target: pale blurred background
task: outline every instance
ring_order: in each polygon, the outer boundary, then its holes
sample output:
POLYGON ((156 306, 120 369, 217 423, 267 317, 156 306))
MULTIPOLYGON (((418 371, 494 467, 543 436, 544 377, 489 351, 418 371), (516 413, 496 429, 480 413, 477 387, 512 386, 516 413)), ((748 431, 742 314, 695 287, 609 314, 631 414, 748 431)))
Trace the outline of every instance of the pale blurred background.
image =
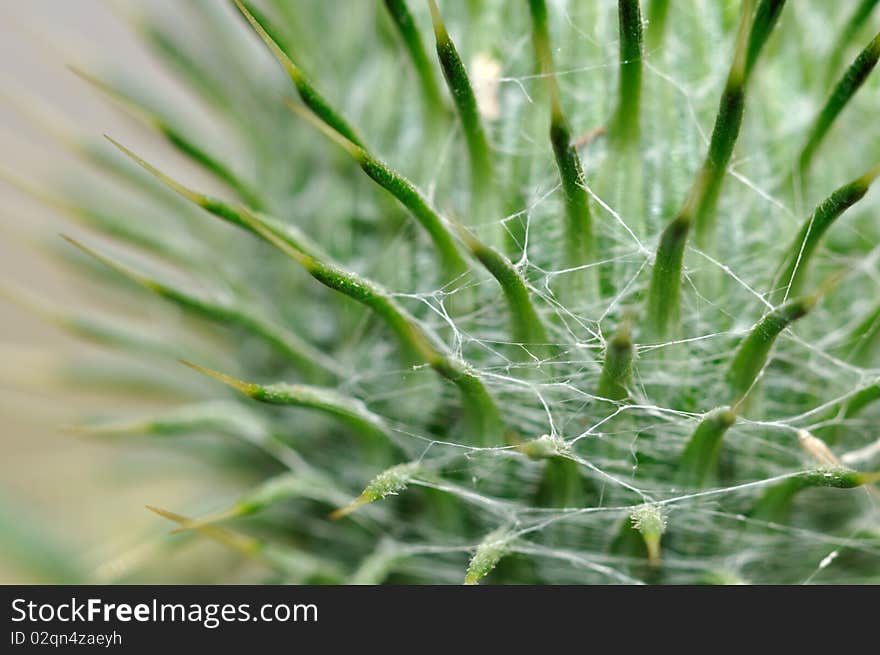
MULTIPOLYGON (((0 458, 0 583, 53 582, 63 580, 194 582, 217 576, 218 561, 224 566, 238 566, 239 560, 204 540, 170 556, 149 556, 149 570, 141 572, 137 563, 168 530, 170 525, 143 509, 146 504, 174 507, 212 487, 217 475, 210 463, 141 441, 130 448, 66 433, 63 429, 89 416, 131 404, 142 414, 151 401, 136 395, 78 389, 62 372, 66 362, 90 352, 92 347, 66 335, 0 296, 0 404, 2 447, 0 458)), ((91 0, 5 0, 0 25, 0 171, 39 187, 82 165, 56 145, 46 131, 25 117, 32 96, 65 116, 86 135, 114 134, 136 145, 145 139, 143 130, 66 68, 69 63, 99 73, 107 61, 141 76, 161 75, 118 13, 126 4, 91 0)), ((88 286, 70 279, 70 272, 52 259, 63 245, 58 233, 89 234, 0 178, 0 265, 1 289, 24 288, 70 308, 96 300, 88 286)), ((234 580, 237 572, 227 569, 227 578, 234 580)))

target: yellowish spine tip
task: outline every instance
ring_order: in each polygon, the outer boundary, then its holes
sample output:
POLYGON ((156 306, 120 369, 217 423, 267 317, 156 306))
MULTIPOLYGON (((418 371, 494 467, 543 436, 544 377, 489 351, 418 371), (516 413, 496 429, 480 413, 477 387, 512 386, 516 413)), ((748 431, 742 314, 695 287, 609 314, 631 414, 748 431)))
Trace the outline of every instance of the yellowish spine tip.
MULTIPOLYGON (((880 471, 875 472, 871 472, 861 473, 857 474, 859 482, 863 485, 871 485, 880 482, 880 471)), ((872 490, 876 495, 876 490, 872 490)))
POLYGON ((239 11, 245 18, 260 38, 267 46, 284 69, 293 82, 298 85, 303 81, 303 74, 299 69, 277 43, 244 5, 240 0, 232 0, 239 11))
POLYGON ((549 93, 549 98, 551 114, 551 124, 561 126, 566 124, 566 121, 561 101, 559 88, 554 71, 548 70, 543 74, 547 75, 547 85, 549 93))
POLYGON ((849 272, 845 269, 829 276, 819 287, 816 292, 804 299, 804 305, 809 311, 826 295, 832 291, 849 272))
POLYGON ((255 215, 244 207, 239 212, 240 219, 251 229, 257 234, 303 266, 310 272, 316 269, 318 265, 314 258, 298 250, 268 227, 255 215))
POLYGON ((479 241, 475 235, 454 216, 450 214, 447 218, 461 240, 472 253, 477 254, 482 249, 486 247, 483 243, 479 241))
POLYGON ((229 508, 199 519, 192 520, 188 524, 172 530, 172 534, 182 533, 187 531, 196 530, 210 526, 220 522, 241 516, 243 513, 241 509, 237 504, 229 508))
POLYGON ((207 536, 247 556, 254 556, 261 550, 262 546, 258 540, 210 525, 199 525, 191 519, 164 509, 149 505, 145 505, 146 509, 160 516, 178 524, 185 529, 194 529, 207 536))
POLYGON ((628 348, 632 346, 632 333, 633 317, 631 314, 627 314, 622 319, 615 333, 610 340, 612 346, 619 348, 628 348))
POLYGON ((26 311, 31 312, 42 319, 63 327, 67 323, 66 318, 62 313, 49 306, 48 302, 37 297, 24 289, 14 286, 0 283, 0 298, 26 311))
POLYGON ((126 112, 142 122, 155 128, 161 131, 164 126, 163 121, 151 112, 136 104, 121 94, 109 84, 73 65, 68 65, 67 68, 75 75, 108 96, 126 112))
POLYGON ((117 426, 85 425, 69 425, 58 428, 58 433, 75 437, 98 437, 105 436, 117 433, 121 431, 117 426))
POLYGON ((444 24, 437 4, 435 0, 428 0, 432 23, 436 38, 438 42, 444 42, 450 40, 444 24))
POLYGON ((142 168, 158 179, 161 182, 177 193, 191 201, 201 206, 205 204, 207 199, 204 195, 194 191, 174 180, 140 157, 123 145, 105 133, 104 138, 121 152, 142 168))
POLYGON ((147 278, 136 273, 127 267, 101 254, 72 237, 64 234, 59 235, 66 241, 84 253, 124 276, 147 288, 154 288, 158 286, 155 282, 147 278))
POLYGON ((335 521, 344 518, 361 507, 374 501, 374 499, 364 494, 362 494, 346 506, 339 508, 329 514, 329 518, 335 521))
POLYGON ((28 183, 9 170, 4 167, 0 167, 0 180, 33 199, 61 212, 65 212, 73 216, 79 216, 83 213, 80 208, 65 200, 52 195, 34 185, 28 183))
POLYGON ((661 562, 661 535, 657 534, 646 534, 643 536, 648 555, 648 561, 651 566, 659 566, 661 562))
POLYGON ((305 120, 335 143, 344 149, 356 160, 360 163, 367 161, 370 157, 362 148, 354 143, 325 123, 316 115, 305 107, 285 97, 284 101, 287 107, 294 113, 305 120))
POLYGON ((877 163, 863 175, 858 179, 856 183, 863 186, 867 189, 880 175, 880 163, 877 163))
POLYGON ((194 370, 217 380, 235 389, 245 395, 252 396, 256 394, 261 386, 253 383, 248 383, 233 377, 186 360, 180 359, 180 363, 194 370))
POLYGON ((749 36, 751 31, 751 27, 753 22, 754 6, 753 0, 747 0, 743 3, 742 12, 742 16, 739 25, 735 49, 734 62, 730 70, 727 82, 728 89, 742 86, 745 80, 749 36))
POLYGON ((165 518, 181 525, 187 525, 191 523, 191 521, 185 517, 165 509, 150 505, 145 505, 146 509, 160 516, 160 517, 165 518))
POLYGON ((66 67, 73 74, 89 84, 98 88, 108 94, 115 95, 115 92, 106 83, 76 66, 69 63, 66 67))
POLYGON ((45 100, 32 93, 27 89, 5 74, 0 74, 0 99, 16 108, 21 117, 54 139, 62 146, 76 154, 82 154, 85 148, 81 135, 73 123, 68 117, 45 100))
POLYGON ((73 246, 81 250, 88 255, 100 259, 100 255, 80 241, 78 241, 72 237, 62 233, 61 238, 63 239, 73 246))
POLYGON ((801 429, 797 431, 797 436, 801 447, 821 465, 835 467, 842 467, 841 463, 824 442, 814 436, 806 430, 801 429))

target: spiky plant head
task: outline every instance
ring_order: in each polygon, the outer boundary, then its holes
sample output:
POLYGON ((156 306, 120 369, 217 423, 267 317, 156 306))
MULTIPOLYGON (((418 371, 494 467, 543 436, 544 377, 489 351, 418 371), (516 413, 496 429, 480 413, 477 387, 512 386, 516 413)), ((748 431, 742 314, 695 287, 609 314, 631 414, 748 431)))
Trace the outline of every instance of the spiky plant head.
MULTIPOLYGON (((876 21, 869 10, 843 17, 830 3, 747 0, 740 2, 402 2, 317 2, 196 0, 164 6, 143 2, 119 3, 119 14, 176 83, 176 95, 159 94, 135 63, 109 53, 73 67, 81 82, 121 111, 123 127, 81 126, 25 88, 9 93, 28 118, 77 158, 47 180, 4 167, 4 180, 67 219, 66 243, 38 241, 94 299, 81 307, 42 297, 21 273, 3 295, 62 328, 96 342, 116 359, 72 363, 58 401, 85 387, 101 389, 100 403, 72 434, 138 444, 149 455, 120 457, 119 470, 146 468, 162 481, 169 451, 209 463, 222 485, 145 501, 175 532, 155 522, 134 557, 111 551, 82 557, 82 571, 52 570, 57 578, 150 580, 150 562, 171 561, 192 545, 212 540, 249 565, 246 579, 291 582, 762 583, 879 581, 874 425, 878 411, 877 196, 869 188, 880 172, 876 21), (165 394, 159 409, 136 408, 156 392, 165 394)), ((22 241, 35 236, 20 217, 8 216, 9 231, 22 241)), ((126 484, 114 479, 102 487, 97 504, 126 484)), ((17 551, 40 536, 16 533, 17 551)))

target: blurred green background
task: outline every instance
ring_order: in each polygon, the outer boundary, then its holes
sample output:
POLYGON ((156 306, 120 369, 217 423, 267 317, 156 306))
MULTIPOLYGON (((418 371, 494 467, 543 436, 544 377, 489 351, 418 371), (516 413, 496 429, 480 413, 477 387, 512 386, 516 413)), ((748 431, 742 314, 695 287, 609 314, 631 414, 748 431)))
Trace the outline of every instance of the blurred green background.
MULTIPOLYGON (((145 504, 170 505, 219 484, 217 468, 170 449, 149 446, 119 448, 64 432, 64 428, 88 415, 129 403, 140 413, 148 411, 150 398, 65 387, 63 367, 87 354, 82 342, 66 336, 5 298, 0 298, 0 438, 0 584, 93 580, 171 582, 216 579, 217 565, 241 566, 240 559, 206 540, 195 541, 169 561, 160 555, 144 570, 139 561, 161 547, 168 523, 145 510, 145 504)), ((58 110, 89 135, 111 132, 136 144, 145 137, 121 114, 67 69, 68 63, 97 71, 108 55, 147 75, 162 76, 108 2, 96 0, 30 0, 3 3, 0 25, 0 171, 40 185, 65 166, 78 165, 26 117, 22 101, 32 96, 58 110)), ((0 285, 25 288, 72 309, 91 300, 91 291, 69 279, 69 272, 52 261, 51 250, 62 244, 58 233, 71 228, 69 222, 4 181, 0 181, 0 285)), ((224 479, 221 484, 236 489, 235 481, 224 479)), ((234 581, 239 572, 227 569, 227 576, 234 581)))

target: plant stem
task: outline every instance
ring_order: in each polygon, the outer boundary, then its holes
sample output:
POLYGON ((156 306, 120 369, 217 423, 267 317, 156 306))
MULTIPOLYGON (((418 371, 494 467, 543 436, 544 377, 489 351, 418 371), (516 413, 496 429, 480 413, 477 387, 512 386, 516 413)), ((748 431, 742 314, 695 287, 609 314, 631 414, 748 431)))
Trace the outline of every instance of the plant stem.
POLYGON ((493 276, 502 288, 510 315, 512 337, 515 341, 526 347, 526 353, 533 352, 548 357, 554 354, 555 349, 550 343, 544 326, 533 305, 525 279, 515 265, 503 254, 476 239, 466 228, 462 227, 459 231, 462 240, 471 252, 493 276))
POLYGON ((444 108, 444 102, 436 76, 413 18, 405 0, 384 0, 386 8, 400 35, 418 77, 421 88, 423 105, 428 122, 434 122, 442 115, 444 108))
POLYGON ((813 124, 798 159, 798 169, 801 176, 805 176, 816 152, 836 119, 863 84, 880 59, 880 33, 878 33, 850 66, 836 85, 813 124))
POLYGON ((755 326, 751 332, 741 343, 731 363, 728 375, 728 380, 736 403, 741 402, 751 388, 767 362, 771 348, 779 334, 792 323, 807 314, 818 300, 818 295, 814 295, 789 301, 765 315, 755 326))
POLYGON ((664 231, 659 244, 649 291, 649 314, 652 328, 657 336, 666 336, 678 309, 681 281, 683 253, 691 223, 696 227, 698 244, 705 245, 713 228, 715 210, 726 170, 740 131, 744 110, 746 85, 758 57, 777 20, 785 0, 761 0, 752 22, 754 0, 746 0, 743 4, 733 60, 724 89, 706 157, 690 189, 682 209, 664 231))
POLYGON ((880 478, 880 473, 865 473, 852 471, 844 469, 817 469, 803 472, 785 480, 767 490, 759 499, 753 507, 749 514, 754 519, 776 522, 784 521, 791 507, 795 495, 804 489, 824 487, 842 489, 850 489, 877 482, 880 478))
POLYGON ((649 331, 656 337, 664 337, 669 333, 671 326, 678 324, 680 308, 680 291, 684 252, 691 221, 690 209, 686 207, 686 212, 682 213, 665 228, 661 235, 653 266, 649 289, 647 310, 649 331))
POLYGON ((730 408, 723 407, 710 411, 702 420, 691 437, 679 461, 679 476, 682 484, 690 488, 697 488, 705 486, 706 482, 714 477, 718 464, 722 440, 725 433, 736 422, 736 416, 730 408))
MULTIPOLYGON (((548 29, 546 5, 544 0, 529 0, 533 29, 533 44, 541 73, 546 79, 549 92, 551 109, 550 139, 563 188, 566 216, 565 239, 565 264, 569 269, 595 262, 595 249, 591 211, 589 205, 589 197, 584 185, 585 180, 579 155, 573 143, 570 129, 562 107, 558 85, 555 75, 548 29)), ((599 294, 591 271, 585 270, 582 274, 568 273, 579 278, 566 286, 570 295, 589 294, 593 296, 599 294)))
POLYGON ((323 96, 312 84, 294 61, 290 52, 286 51, 282 46, 273 36, 277 31, 268 26, 268 20, 261 16, 262 22, 239 0, 232 0, 238 9, 263 41, 283 68, 293 83, 303 103, 307 106, 323 121, 354 144, 364 147, 364 142, 353 127, 348 122, 323 96))
POLYGON ((622 151, 637 146, 639 140, 642 69, 642 27, 640 7, 638 0, 618 0, 619 35, 620 39, 619 54, 620 58, 619 77, 618 106, 611 123, 610 137, 622 151))
POLYGON ((316 410, 340 418, 362 434, 372 437, 378 437, 384 441, 390 440, 390 430, 383 419, 369 410, 360 400, 345 396, 330 388, 280 383, 265 385, 243 381, 188 361, 181 361, 187 366, 203 374, 216 379, 246 396, 263 403, 278 405, 302 407, 316 410))
POLYGON ((288 103, 288 107, 311 124, 344 149, 358 164, 367 175, 404 205, 429 235, 440 257, 444 275, 449 280, 454 279, 469 269, 462 257, 445 221, 413 183, 362 147, 350 141, 327 125, 317 120, 313 114, 292 103, 288 103))
POLYGON ((798 293, 806 276, 811 258, 825 233, 838 217, 865 196, 871 184, 880 174, 880 163, 855 180, 837 189, 817 207, 803 225, 787 251, 774 279, 773 288, 773 296, 778 300, 785 300, 789 295, 798 293))
POLYGON ((620 401, 626 398, 629 394, 628 388, 631 382, 636 353, 631 336, 631 328, 628 322, 624 321, 606 345, 604 363, 598 386, 597 395, 615 401, 620 401))
POLYGON ((861 0, 855 8, 840 33, 828 61, 827 71, 825 76, 826 86, 830 86, 832 82, 837 76, 838 70, 845 53, 860 30, 870 22, 868 18, 880 0, 861 0))
MULTIPOLYGON (((445 27, 438 7, 435 0, 428 0, 436 41, 436 50, 447 85, 457 111, 467 145, 470 163, 471 195, 472 210, 479 214, 491 205, 487 202, 494 192, 494 177, 490 148, 480 116, 475 96, 465 67, 454 44, 445 27)), ((486 217, 474 216, 478 220, 486 217)))

